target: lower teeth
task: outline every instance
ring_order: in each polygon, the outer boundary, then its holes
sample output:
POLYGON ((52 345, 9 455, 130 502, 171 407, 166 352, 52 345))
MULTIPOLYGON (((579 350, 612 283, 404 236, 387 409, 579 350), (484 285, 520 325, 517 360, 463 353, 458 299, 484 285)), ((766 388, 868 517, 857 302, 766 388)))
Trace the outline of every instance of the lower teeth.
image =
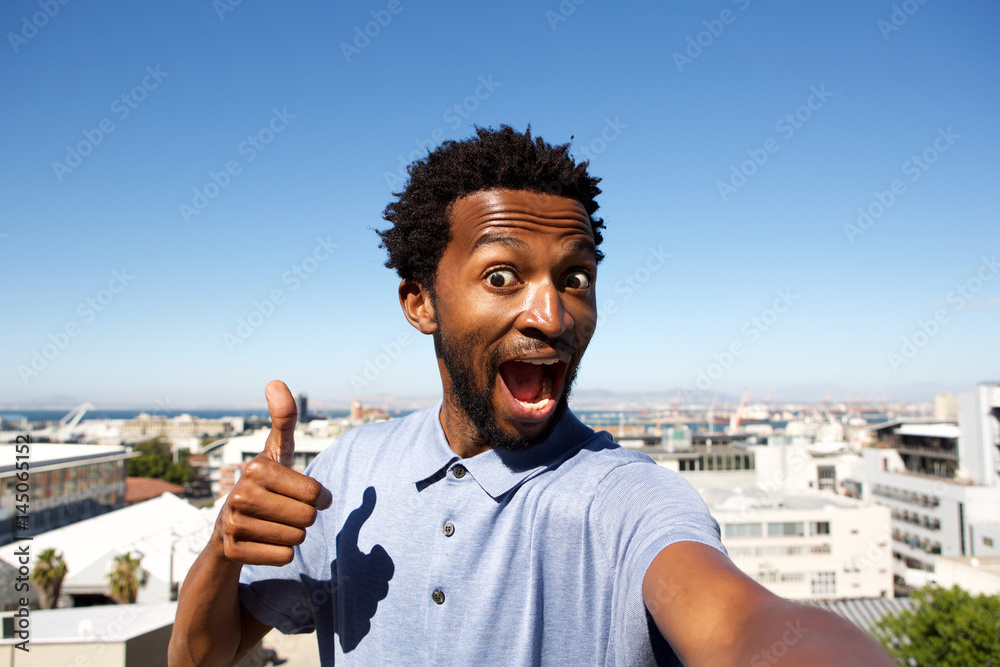
POLYGON ((533 403, 528 403, 524 401, 517 401, 526 409, 535 411, 543 409, 551 399, 552 391, 552 381, 547 377, 543 378, 541 395, 538 401, 533 403))

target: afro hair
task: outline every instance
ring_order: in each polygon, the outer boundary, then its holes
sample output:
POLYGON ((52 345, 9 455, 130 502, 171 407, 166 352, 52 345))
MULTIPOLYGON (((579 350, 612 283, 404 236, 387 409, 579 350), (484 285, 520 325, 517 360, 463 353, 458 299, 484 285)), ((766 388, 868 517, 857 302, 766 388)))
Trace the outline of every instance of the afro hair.
MULTIPOLYGON (((384 217, 393 226, 377 231, 388 254, 385 266, 396 270, 400 277, 433 286, 438 263, 451 237, 449 212, 452 204, 461 197, 480 191, 494 189, 526 190, 576 199, 584 208, 590 218, 596 246, 602 242, 603 221, 593 216, 599 207, 594 198, 602 191, 596 185, 601 180, 587 174, 588 162, 576 163, 569 153, 569 144, 552 146, 539 137, 531 137, 530 125, 523 134, 506 125, 501 125, 499 129, 476 127, 476 135, 462 141, 449 140, 408 167, 409 178, 402 192, 394 193, 395 199, 385 208, 384 217)), ((598 249, 597 260, 603 259, 598 249)))

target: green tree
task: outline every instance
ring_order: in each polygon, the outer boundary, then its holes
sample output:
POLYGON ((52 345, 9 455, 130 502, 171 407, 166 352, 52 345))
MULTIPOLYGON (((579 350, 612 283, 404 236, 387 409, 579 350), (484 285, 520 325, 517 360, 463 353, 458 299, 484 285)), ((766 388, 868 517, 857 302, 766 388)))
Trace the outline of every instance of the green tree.
POLYGON ((983 665, 1000 666, 1000 596, 974 596, 956 586, 950 589, 930 585, 914 592, 915 605, 911 609, 884 617, 873 626, 872 635, 886 647, 899 664, 908 667, 967 667, 983 665))
POLYGON ((133 451, 141 453, 141 456, 128 460, 128 474, 132 476, 162 479, 175 484, 183 485, 190 482, 194 476, 194 472, 188 461, 189 452, 181 451, 178 462, 174 464, 170 444, 161 438, 154 438, 140 442, 133 446, 133 451))
POLYGON ((52 548, 47 548, 40 553, 30 576, 31 581, 35 584, 39 593, 39 604, 42 609, 50 609, 54 608, 59 597, 63 581, 68 571, 63 555, 58 553, 52 548))
POLYGON ((147 584, 148 578, 148 572, 141 567, 142 555, 134 559, 131 554, 126 553, 115 557, 112 570, 107 574, 111 591, 111 597, 117 604, 130 604, 135 603, 139 590, 147 584))

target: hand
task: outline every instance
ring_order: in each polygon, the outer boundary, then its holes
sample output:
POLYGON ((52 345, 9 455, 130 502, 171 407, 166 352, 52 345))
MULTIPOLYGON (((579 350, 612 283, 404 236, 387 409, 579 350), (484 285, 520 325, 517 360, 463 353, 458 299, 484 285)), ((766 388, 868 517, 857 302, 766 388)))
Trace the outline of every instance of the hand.
POLYGON ((291 469, 294 451, 294 429, 297 419, 296 405, 287 386, 276 379, 268 384, 265 391, 272 427, 263 452, 247 464, 239 481, 230 493, 216 523, 215 537, 221 541, 224 557, 236 563, 262 565, 283 565, 292 561, 293 547, 304 542, 307 528, 314 523, 319 510, 328 508, 332 501, 332 494, 317 481, 291 469))

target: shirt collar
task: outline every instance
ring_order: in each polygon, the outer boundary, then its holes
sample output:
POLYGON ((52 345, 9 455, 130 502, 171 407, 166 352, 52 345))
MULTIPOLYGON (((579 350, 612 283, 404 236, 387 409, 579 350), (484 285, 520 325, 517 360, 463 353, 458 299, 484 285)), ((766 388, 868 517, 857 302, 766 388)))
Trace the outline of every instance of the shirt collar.
POLYGON ((411 451, 411 463, 407 477, 412 482, 421 482, 436 475, 459 460, 484 491, 495 500, 546 469, 557 465, 599 435, 584 424, 568 409, 545 441, 523 452, 514 452, 496 449, 491 449, 466 459, 460 459, 449 446, 440 422, 441 400, 430 410, 411 451))
POLYGON ((426 410, 425 418, 415 437, 415 441, 410 456, 410 465, 404 468, 406 479, 413 482, 421 482, 433 476, 452 463, 460 458, 449 446, 441 425, 439 417, 443 399, 437 402, 433 407, 426 410))

